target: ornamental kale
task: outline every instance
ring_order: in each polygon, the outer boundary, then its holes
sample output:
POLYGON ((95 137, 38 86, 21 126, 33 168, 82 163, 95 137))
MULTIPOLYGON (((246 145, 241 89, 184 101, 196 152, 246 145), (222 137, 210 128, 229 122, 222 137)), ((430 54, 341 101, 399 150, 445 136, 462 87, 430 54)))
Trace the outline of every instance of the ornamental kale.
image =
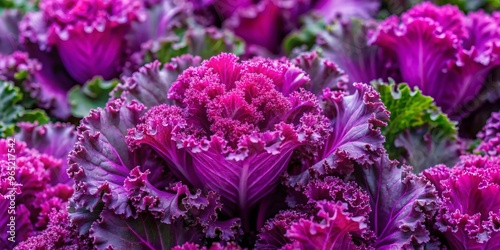
POLYGON ((288 202, 292 209, 282 211, 266 223, 262 229, 256 245, 256 249, 278 249, 282 248, 315 249, 325 246, 329 249, 353 249, 371 244, 374 238, 373 232, 367 227, 368 216, 371 211, 368 194, 360 189, 354 182, 345 182, 335 177, 329 176, 323 179, 313 180, 289 197, 288 202))
POLYGON ((394 16, 382 22, 369 38, 369 43, 377 45, 395 55, 403 81, 408 83, 410 87, 418 86, 422 93, 433 97, 437 104, 445 113, 457 118, 464 117, 464 110, 460 110, 474 99, 479 92, 490 70, 499 65, 500 47, 500 34, 495 16, 491 16, 482 12, 476 12, 465 15, 457 7, 449 5, 439 7, 429 3, 422 3, 403 14, 401 18, 394 16))
POLYGON ((395 249, 418 248, 433 241, 427 226, 436 210, 436 190, 427 180, 412 173, 410 167, 404 166, 400 168, 396 162, 390 161, 387 155, 382 155, 372 164, 365 165, 352 162, 340 162, 336 168, 349 163, 356 167, 352 176, 353 182, 347 182, 331 176, 321 177, 310 180, 307 184, 297 186, 287 199, 289 205, 292 209, 283 211, 266 223, 262 230, 256 245, 257 248, 279 248, 290 245, 290 249, 301 249, 320 248, 327 245, 331 249, 363 249, 367 248, 384 249, 395 249))
POLYGON ((380 79, 387 81, 392 77, 397 83, 406 82, 411 88, 417 87, 426 95, 432 97, 440 108, 453 119, 459 120, 465 117, 487 101, 493 102, 497 100, 495 80, 490 75, 499 64, 499 56, 500 34, 498 30, 498 13, 488 14, 481 11, 464 14, 456 7, 451 5, 439 6, 426 2, 415 6, 400 16, 392 16, 380 22, 365 20, 345 20, 339 19, 329 22, 320 17, 306 19, 304 27, 299 31, 291 34, 286 40, 285 47, 286 51, 294 53, 302 48, 320 50, 323 56, 339 65, 347 74, 351 83, 360 81, 366 83, 380 79))
POLYGON ((123 39, 129 29, 132 22, 136 20, 140 21, 144 19, 142 2, 135 0, 110 1, 92 0, 81 0, 77 1, 63 0, 44 0, 39 3, 41 12, 28 14, 22 24, 21 36, 24 41, 36 43, 41 50, 46 50, 52 46, 57 51, 65 68, 73 79, 79 83, 84 83, 94 76, 99 75, 106 79, 117 76, 120 65, 120 56, 124 49, 123 39), (103 57, 92 56, 93 52, 103 57), (43 26, 43 30, 36 29, 43 26))
POLYGON ((153 107, 141 118, 141 123, 129 132, 128 142, 135 148, 140 145, 149 145, 169 163, 170 169, 176 177, 198 188, 204 187, 219 193, 225 205, 224 211, 232 216, 239 216, 246 220, 250 210, 276 187, 280 176, 285 170, 295 149, 303 148, 308 150, 322 145, 320 138, 326 137, 328 124, 326 118, 322 116, 318 101, 312 93, 299 89, 310 81, 304 72, 292 64, 258 58, 240 63, 235 55, 221 54, 204 62, 200 67, 186 69, 171 86, 168 96, 177 106, 161 104, 153 107))
POLYGON ((27 13, 19 24, 20 40, 31 59, 35 59, 42 65, 41 69, 29 73, 34 74, 30 85, 38 95, 34 96, 39 102, 41 107, 52 110, 53 115, 64 120, 70 116, 70 105, 67 99, 67 93, 74 85, 83 85, 95 76, 101 76, 107 80, 118 77, 125 63, 126 47, 124 39, 131 27, 132 23, 142 21, 145 17, 142 1, 136 0, 111 1, 91 0, 43 0, 39 2, 40 11, 27 13))
POLYGON ((375 90, 368 85, 354 84, 355 94, 342 89, 342 75, 333 64, 323 62, 314 54, 301 56, 294 64, 284 59, 276 60, 257 58, 240 62, 233 54, 221 54, 203 62, 197 57, 182 56, 162 66, 157 61, 147 65, 119 84, 106 108, 94 110, 83 120, 79 130, 79 139, 69 158, 70 163, 69 174, 76 182, 69 216, 84 237, 91 237, 98 248, 139 246, 143 249, 145 237, 155 237, 150 243, 162 249, 180 245, 185 248, 201 246, 211 242, 240 242, 241 246, 263 245, 307 247, 330 238, 332 246, 344 246, 334 238, 342 237, 351 242, 347 246, 395 245, 399 246, 422 245, 430 240, 425 224, 427 215, 432 213, 432 188, 410 173, 398 169, 388 160, 383 147, 384 138, 379 127, 385 125, 389 115, 375 90), (386 195, 371 187, 380 180, 374 178, 378 175, 392 178, 399 189, 392 188, 390 197, 402 196, 408 203, 393 223, 411 223, 417 226, 404 233, 385 219, 389 213, 372 215, 370 207, 386 206, 376 202, 386 195), (370 225, 378 220, 392 229, 397 239, 385 240, 385 233, 370 225), (325 230, 323 236, 312 242, 301 241, 303 235, 321 228, 325 230), (110 225, 120 225, 120 234, 129 235, 128 240, 121 242, 113 240, 116 233, 110 225), (267 220, 276 216, 280 227, 276 228, 267 220), (273 243, 267 234, 280 235, 281 239, 273 243), (319 89, 314 84, 333 87, 315 94, 319 89), (158 229, 148 229, 137 221, 144 221, 158 229), (346 191, 334 191, 346 181, 346 191), (261 228, 266 228, 257 239, 253 237, 261 228), (310 73, 314 81, 301 69, 300 64, 310 73), (282 185, 281 177, 289 178, 282 185), (181 225, 187 226, 186 230, 179 230, 181 225), (295 219, 286 219, 289 214, 295 219))

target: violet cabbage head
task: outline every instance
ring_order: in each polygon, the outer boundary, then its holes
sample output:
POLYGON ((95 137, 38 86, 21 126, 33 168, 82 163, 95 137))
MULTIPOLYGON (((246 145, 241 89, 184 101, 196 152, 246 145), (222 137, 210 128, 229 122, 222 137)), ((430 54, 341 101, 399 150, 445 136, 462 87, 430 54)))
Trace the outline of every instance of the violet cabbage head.
MULTIPOLYGON (((427 244, 436 244, 436 239, 432 238, 428 226, 437 208, 437 193, 434 186, 424 178, 411 173, 411 169, 406 166, 399 167, 397 162, 389 160, 388 155, 382 155, 372 164, 363 165, 351 162, 355 166, 355 170, 351 176, 346 176, 342 178, 354 180, 347 182, 331 175, 316 176, 309 180, 306 184, 295 186, 287 198, 290 209, 282 211, 273 218, 267 221, 261 231, 256 247, 278 249, 307 249, 327 246, 331 249, 410 249, 422 247, 427 244)), ((350 162, 340 162, 344 165, 350 162)))
POLYGON ((265 249, 313 249, 325 247, 329 249, 361 249, 371 244, 374 238, 373 232, 368 227, 368 216, 371 211, 368 194, 360 189, 354 182, 346 182, 336 177, 329 176, 322 179, 316 179, 311 181, 306 185, 295 191, 288 198, 288 203, 291 209, 281 211, 273 218, 267 221, 261 230, 255 247, 265 249))
POLYGON ((231 54, 221 54, 204 62, 201 66, 185 70, 171 86, 168 95, 178 106, 160 105, 151 108, 141 119, 141 123, 129 132, 128 142, 135 148, 140 145, 149 145, 169 163, 171 171, 179 178, 199 188, 205 187, 220 194, 225 205, 224 211, 232 216, 247 217, 248 211, 277 186, 280 175, 284 173, 294 151, 301 148, 307 149, 321 146, 321 138, 328 134, 328 122, 321 112, 318 101, 312 93, 299 89, 310 81, 301 69, 289 63, 259 58, 239 63, 237 57, 231 54))
POLYGON ((42 12, 29 14, 25 20, 26 27, 22 32, 24 39, 33 39, 28 35, 35 35, 37 44, 42 48, 46 46, 52 46, 58 51, 63 64, 73 79, 80 83, 86 82, 94 76, 99 75, 108 80, 118 75, 122 52, 124 48, 123 40, 132 22, 144 20, 143 6, 141 1, 131 0, 112 1, 90 0, 42 0, 39 5, 42 12), (46 33, 39 33, 32 29, 30 21, 42 21, 41 25, 46 26, 46 33), (38 20, 37 15, 42 15, 38 20))
POLYGON ((36 98, 40 106, 46 109, 51 109, 53 115, 61 119, 67 119, 70 115, 70 105, 67 99, 67 93, 74 85, 83 85, 97 75, 108 80, 119 76, 125 63, 126 49, 125 36, 129 31, 133 22, 141 22, 144 18, 143 2, 135 0, 111 1, 89 0, 44 0, 39 3, 40 10, 27 13, 19 24, 19 35, 21 43, 31 59, 35 59, 43 66, 35 72, 30 72, 33 76, 31 87, 38 90, 36 98))
POLYGON ((377 45, 395 55, 402 81, 407 82, 410 87, 418 86, 422 93, 433 97, 439 107, 453 118, 458 119, 466 115, 466 107, 476 96, 480 91, 489 72, 495 67, 499 65, 499 57, 500 35, 496 18, 480 11, 465 15, 456 6, 448 5, 439 7, 429 3, 423 3, 414 7, 405 13, 399 18, 395 16, 389 18, 382 22, 369 38, 369 44, 377 45))

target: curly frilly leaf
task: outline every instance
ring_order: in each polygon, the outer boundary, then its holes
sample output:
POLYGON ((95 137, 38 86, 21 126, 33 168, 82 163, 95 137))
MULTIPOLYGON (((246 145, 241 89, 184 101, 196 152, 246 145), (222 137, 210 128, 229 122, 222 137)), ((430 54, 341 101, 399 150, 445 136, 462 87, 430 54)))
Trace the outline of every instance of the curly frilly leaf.
POLYGON ((144 211, 148 211, 163 223, 171 224, 176 219, 182 217, 188 222, 190 213, 197 213, 197 220, 193 224, 199 223, 202 227, 207 227, 217 219, 217 213, 222 207, 218 196, 215 192, 211 191, 206 195, 202 194, 201 189, 192 194, 187 186, 180 183, 172 183, 170 187, 165 190, 160 190, 148 181, 149 170, 143 173, 136 167, 131 171, 130 175, 125 181, 124 185, 129 194, 129 198, 135 208, 139 212, 144 211))
POLYGON ((380 82, 373 82, 374 86, 380 94, 381 99, 391 114, 390 120, 387 126, 382 128, 382 132, 386 137, 386 145, 392 145, 397 135, 406 129, 417 128, 426 125, 432 130, 439 131, 441 137, 452 138, 456 137, 456 124, 449 119, 446 114, 443 114, 439 108, 433 102, 433 98, 422 94, 418 87, 413 90, 407 85, 403 83, 396 86, 393 82, 389 84, 385 84, 380 82))
POLYGON ((371 211, 370 204, 370 197, 353 182, 347 182, 335 177, 329 176, 323 179, 316 179, 311 181, 304 187, 297 189, 288 196, 287 200, 291 209, 282 211, 273 218, 267 221, 258 236, 256 248, 269 249, 280 249, 297 248, 301 249, 320 248, 321 244, 329 249, 337 248, 356 249, 362 249, 373 243, 374 237, 373 233, 368 227, 368 216, 371 211))
POLYGON ((356 90, 353 94, 349 94, 344 91, 335 91, 325 90, 323 94, 323 105, 324 113, 330 121, 331 125, 331 133, 326 139, 325 145, 320 149, 312 162, 307 162, 301 166, 301 171, 299 175, 291 176, 288 184, 293 185, 297 184, 302 185, 306 184, 311 175, 339 174, 344 175, 354 172, 354 167, 352 160, 361 164, 372 164, 385 152, 383 146, 385 139, 381 132, 380 127, 386 126, 389 118, 389 113, 380 99, 380 95, 371 87, 365 84, 360 83, 352 85, 356 90), (312 166, 308 171, 307 166, 312 166))
POLYGON ((71 114, 75 117, 82 118, 89 114, 90 110, 100 107, 104 107, 109 98, 109 94, 115 87, 119 83, 115 80, 109 81, 104 81, 102 77, 98 76, 90 80, 82 87, 78 85, 73 87, 68 93, 68 101, 71 105, 71 114))
POLYGON ((279 212, 274 218, 267 221, 260 231, 255 247, 265 249, 279 249, 287 245, 292 243, 290 239, 286 235, 287 231, 293 223, 297 222, 301 219, 308 218, 308 214, 306 212, 302 212, 293 210, 287 210, 279 212))
POLYGON ((459 163, 453 168, 440 165, 428 170, 424 171, 423 175, 436 186, 439 193, 439 207, 434 225, 435 228, 443 233, 443 240, 450 248, 457 249, 497 249, 500 245, 500 237, 498 226, 500 219, 499 213, 500 209, 500 199, 498 198, 500 174, 500 159, 497 157, 489 157, 473 155, 469 155, 463 157, 459 163))
POLYGON ((174 58, 170 62, 163 65, 157 61, 147 64, 134 73, 129 77, 123 79, 111 93, 112 98, 116 99, 123 95, 127 100, 136 100, 142 103, 147 107, 151 107, 165 103, 169 104, 174 102, 166 97, 169 90, 172 84, 183 71, 190 67, 195 67, 201 65, 201 58, 197 56, 183 55, 182 56, 174 58))
POLYGON ((134 216, 132 205, 128 202, 130 194, 124 184, 131 171, 138 166, 144 171, 149 168, 154 174, 151 181, 160 188, 166 185, 162 179, 165 175, 164 163, 149 149, 137 150, 133 152, 129 150, 125 140, 126 130, 136 124, 144 109, 143 105, 133 101, 128 103, 120 98, 107 104, 106 108, 91 111, 90 115, 83 119, 78 130, 78 140, 73 150, 69 155, 69 166, 68 174, 75 180, 75 196, 73 197, 78 204, 91 211, 102 201, 108 208, 116 213, 127 217, 134 216))
POLYGON ((345 89, 347 86, 348 81, 348 77, 342 69, 338 67, 335 63, 327 59, 321 57, 320 53, 313 51, 299 54, 292 62, 297 66, 304 70, 308 74, 311 81, 309 85, 303 87, 308 90, 317 95, 321 95, 323 89, 327 88, 332 90, 345 89))
POLYGON ((369 225, 374 232, 376 237, 373 247, 378 248, 395 248, 399 249, 416 247, 417 248, 430 241, 430 234, 426 224, 437 208, 437 193, 435 187, 422 177, 417 176, 411 173, 411 168, 404 166, 399 168, 397 162, 390 160, 386 154, 371 165, 364 167, 359 166, 354 174, 357 183, 366 190, 371 198, 370 203, 372 210, 369 219, 369 225))

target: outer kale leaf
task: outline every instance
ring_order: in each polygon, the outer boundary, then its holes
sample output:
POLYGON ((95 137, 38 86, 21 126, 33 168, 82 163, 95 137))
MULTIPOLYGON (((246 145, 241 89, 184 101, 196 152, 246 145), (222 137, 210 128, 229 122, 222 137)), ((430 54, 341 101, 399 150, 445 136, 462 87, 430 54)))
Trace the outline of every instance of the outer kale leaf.
POLYGON ((373 82, 374 85, 380 93, 383 102, 391 113, 390 120, 387 127, 383 127, 382 131, 386 138, 385 147, 392 159, 397 159, 410 164, 415 164, 415 170, 424 169, 440 163, 449 163, 449 160, 457 159, 461 152, 457 134, 456 123, 450 120, 434 103, 432 97, 423 95, 418 88, 411 90, 409 86, 405 84, 400 84, 396 86, 393 82, 386 84, 379 82, 373 82), (430 154, 438 148, 442 148, 446 145, 445 149, 452 148, 457 150, 442 151, 440 156, 433 159, 429 162, 416 159, 420 151, 425 155, 430 154))

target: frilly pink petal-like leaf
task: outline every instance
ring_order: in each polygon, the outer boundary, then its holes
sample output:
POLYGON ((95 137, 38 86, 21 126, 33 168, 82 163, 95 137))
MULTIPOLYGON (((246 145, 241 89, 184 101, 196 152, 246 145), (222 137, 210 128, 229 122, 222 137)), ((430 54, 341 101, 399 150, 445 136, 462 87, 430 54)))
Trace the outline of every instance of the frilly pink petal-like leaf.
POLYGON ((426 226, 426 224, 437 208, 437 193, 435 187, 422 177, 417 176, 412 173, 410 168, 404 166, 399 169, 397 161, 391 161, 386 154, 371 165, 364 168, 360 167, 357 169, 355 174, 357 183, 368 192, 371 198, 370 204, 372 209, 369 220, 371 229, 375 232, 376 238, 374 248, 396 248, 401 249, 407 247, 418 247, 430 241, 430 234, 426 226))

